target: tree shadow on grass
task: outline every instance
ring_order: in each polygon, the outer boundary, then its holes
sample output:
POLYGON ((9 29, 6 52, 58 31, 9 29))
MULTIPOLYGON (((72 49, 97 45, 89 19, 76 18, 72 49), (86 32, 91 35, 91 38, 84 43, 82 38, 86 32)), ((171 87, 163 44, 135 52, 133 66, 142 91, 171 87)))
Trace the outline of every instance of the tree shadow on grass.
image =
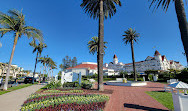
POLYGON ((133 104, 124 103, 124 107, 127 108, 139 109, 143 110, 152 111, 167 111, 169 110, 160 109, 149 107, 139 105, 133 104))

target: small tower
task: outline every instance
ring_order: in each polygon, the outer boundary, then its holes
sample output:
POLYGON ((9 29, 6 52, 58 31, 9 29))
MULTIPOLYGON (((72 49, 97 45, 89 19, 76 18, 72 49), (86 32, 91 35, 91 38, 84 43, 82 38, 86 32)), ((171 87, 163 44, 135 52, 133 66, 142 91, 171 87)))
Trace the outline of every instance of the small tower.
POLYGON ((162 59, 161 55, 156 49, 154 56, 156 60, 161 61, 162 59))
POLYGON ((113 62, 114 64, 118 64, 118 59, 116 55, 116 53, 113 58, 113 62))

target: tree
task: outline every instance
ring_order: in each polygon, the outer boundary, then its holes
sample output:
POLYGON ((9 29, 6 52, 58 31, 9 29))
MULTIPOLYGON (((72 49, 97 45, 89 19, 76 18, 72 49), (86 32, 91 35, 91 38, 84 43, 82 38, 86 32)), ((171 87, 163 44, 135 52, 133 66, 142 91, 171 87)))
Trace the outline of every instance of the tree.
POLYGON ((75 56, 72 60, 71 57, 67 56, 64 58, 63 57, 62 63, 63 61, 61 68, 63 70, 64 70, 70 67, 75 67, 77 64, 77 58, 75 56))
POLYGON ((34 79, 36 68, 36 66, 38 62, 37 63, 38 59, 38 56, 41 56, 41 54, 43 50, 43 48, 46 48, 48 46, 44 43, 42 43, 42 42, 37 45, 35 40, 34 40, 30 43, 30 47, 31 45, 34 49, 33 52, 34 54, 37 50, 37 53, 35 61, 35 65, 33 74, 33 78, 32 82, 34 85, 34 79))
POLYGON ((150 8, 154 3, 155 5, 154 10, 158 9, 160 5, 161 5, 164 11, 167 11, 170 3, 173 2, 175 3, 175 7, 177 18, 179 23, 179 27, 181 35, 181 39, 183 43, 184 48, 187 59, 187 63, 188 61, 188 25, 186 17, 185 9, 184 8, 184 4, 183 0, 150 0, 148 1, 152 1, 150 5, 150 8))
POLYGON ((14 34, 14 42, 11 55, 9 62, 8 69, 5 81, 4 88, 2 89, 7 90, 8 80, 10 73, 11 64, 13 59, 15 49, 18 39, 19 38, 20 38, 24 35, 28 37, 29 38, 37 39, 41 41, 42 41, 42 35, 41 31, 35 28, 30 26, 26 26, 25 20, 25 16, 23 15, 22 11, 20 12, 17 10, 10 10, 9 9, 8 14, 7 14, 0 12, 0 23, 2 27, 0 29, 1 37, 3 37, 6 33, 11 32, 14 34))
POLYGON ((53 77, 53 69, 56 69, 57 66, 56 63, 52 60, 53 59, 49 57, 48 60, 49 60, 48 67, 49 65, 51 72, 52 70, 52 79, 53 77))
POLYGON ((78 58, 74 57, 73 58, 71 61, 72 66, 70 67, 75 67, 77 64, 77 59, 78 58))
POLYGON ((63 62, 64 70, 70 67, 71 67, 71 58, 69 56, 65 56, 67 57, 63 58, 63 62))
POLYGON ((136 82, 137 80, 136 69, 135 65, 134 50, 134 46, 133 48, 134 41, 137 42, 138 41, 139 33, 136 32, 136 30, 134 30, 131 28, 130 28, 126 31, 123 32, 126 33, 122 36, 124 36, 123 40, 125 44, 125 45, 130 44, 131 46, 132 56, 133 68, 134 78, 136 82))
POLYGON ((46 69, 47 64, 48 66, 48 55, 47 57, 43 56, 45 57, 39 57, 38 62, 39 62, 44 65, 42 66, 44 67, 43 70, 43 76, 45 71, 45 74, 47 74, 46 69))
POLYGON ((62 72, 64 67, 63 64, 60 64, 59 67, 61 70, 62 72))
POLYGON ((99 29, 98 34, 99 40, 98 49, 99 47, 98 56, 98 75, 99 73, 98 80, 98 89, 99 91, 103 91, 104 90, 103 85, 103 60, 104 48, 103 50, 104 44, 104 17, 106 20, 109 16, 111 18, 116 12, 116 8, 115 4, 121 6, 121 4, 120 0, 81 0, 83 1, 81 5, 80 6, 84 9, 85 13, 88 13, 90 17, 90 18, 99 19, 99 29))
MULTIPOLYGON (((97 51, 97 56, 98 54, 98 44, 99 42, 98 37, 94 36, 96 37, 92 37, 92 40, 87 43, 89 44, 87 44, 89 49, 89 53, 93 54, 94 55, 97 51)), ((104 51, 105 50, 107 47, 105 44, 107 44, 107 42, 104 42, 104 51)), ((106 52, 104 52, 104 53, 105 53, 106 52)))

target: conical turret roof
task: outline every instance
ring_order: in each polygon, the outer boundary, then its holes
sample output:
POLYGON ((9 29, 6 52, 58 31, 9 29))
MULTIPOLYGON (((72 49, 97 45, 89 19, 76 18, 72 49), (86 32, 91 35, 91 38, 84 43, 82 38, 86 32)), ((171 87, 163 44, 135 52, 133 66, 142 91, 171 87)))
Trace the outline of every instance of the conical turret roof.
POLYGON ((155 55, 161 55, 156 49, 154 56, 155 55))
POLYGON ((117 58, 116 54, 115 53, 113 58, 117 58))

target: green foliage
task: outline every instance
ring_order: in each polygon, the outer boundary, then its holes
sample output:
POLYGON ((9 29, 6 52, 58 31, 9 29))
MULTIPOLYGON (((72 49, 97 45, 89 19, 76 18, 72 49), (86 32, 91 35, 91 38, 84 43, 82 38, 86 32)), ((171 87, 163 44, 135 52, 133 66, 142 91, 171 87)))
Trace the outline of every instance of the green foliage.
MULTIPOLYGON (((99 95, 93 94, 91 95, 64 95, 53 97, 55 95, 49 95, 49 97, 45 99, 43 99, 39 101, 34 101, 34 100, 30 102, 31 101, 27 102, 27 100, 23 105, 21 109, 21 111, 30 111, 32 110, 45 108, 50 106, 55 107, 53 106, 57 106, 61 104, 72 104, 72 103, 81 105, 84 104, 90 104, 98 102, 105 102, 109 100, 109 97, 104 95, 99 95)), ((33 96, 32 94, 28 100, 31 99, 38 97, 43 97, 47 95, 34 94, 33 96)))
POLYGON ((71 57, 67 56, 64 58, 63 57, 62 63, 63 61, 61 68, 62 69, 64 70, 70 67, 75 67, 77 64, 77 58, 75 57, 74 56, 72 60, 71 57))
MULTIPOLYGON (((100 3, 99 1, 87 0, 83 0, 82 4, 80 5, 82 9, 83 8, 85 12, 86 13, 90 16, 90 18, 94 18, 95 19, 99 18, 100 12, 100 3)), ((103 5, 105 6, 103 11, 105 19, 107 19, 109 17, 111 18, 114 14, 115 16, 116 10, 116 5, 122 6, 121 5, 121 4, 120 0, 102 0, 105 2, 103 2, 104 4, 103 5)))
POLYGON ((85 91, 81 90, 70 90, 66 91, 56 90, 46 90, 42 92, 47 93, 83 93, 85 91))
POLYGON ((145 74, 158 74, 159 72, 159 70, 148 70, 143 72, 147 73, 145 74))
POLYGON ((61 82, 60 81, 56 82, 57 81, 53 81, 48 84, 46 86, 47 89, 56 89, 62 86, 61 82))
POLYGON ((68 87, 72 87, 72 88, 76 87, 80 87, 79 83, 76 81, 74 82, 67 82, 63 84, 63 85, 64 88, 68 87))
POLYGON ((172 94, 168 92, 157 92, 151 91, 153 92, 146 92, 146 93, 156 100, 162 104, 170 110, 174 110, 173 103, 172 94))
POLYGON ((11 76, 9 76, 10 81, 13 77, 11 76))
POLYGON ((59 71, 58 74, 58 80, 61 80, 62 71, 59 71))
POLYGON ((180 74, 176 74, 176 78, 180 80, 181 81, 188 83, 188 68, 184 68, 181 72, 180 74))
MULTIPOLYGON (((93 55, 98 52, 98 45, 99 41, 98 37, 94 36, 96 37, 92 37, 92 40, 87 43, 89 44, 87 44, 89 49, 89 53, 93 54, 93 55)), ((107 42, 104 42, 104 51, 107 47, 105 44, 107 44, 107 42)))
POLYGON ((82 88, 87 89, 91 89, 91 88, 93 84, 90 82, 86 80, 84 81, 82 81, 81 86, 82 88))
POLYGON ((128 73, 125 71, 121 71, 120 74, 121 77, 123 77, 127 78, 128 77, 128 73))
POLYGON ((150 81, 153 81, 153 75, 149 74, 149 76, 148 76, 150 81))

